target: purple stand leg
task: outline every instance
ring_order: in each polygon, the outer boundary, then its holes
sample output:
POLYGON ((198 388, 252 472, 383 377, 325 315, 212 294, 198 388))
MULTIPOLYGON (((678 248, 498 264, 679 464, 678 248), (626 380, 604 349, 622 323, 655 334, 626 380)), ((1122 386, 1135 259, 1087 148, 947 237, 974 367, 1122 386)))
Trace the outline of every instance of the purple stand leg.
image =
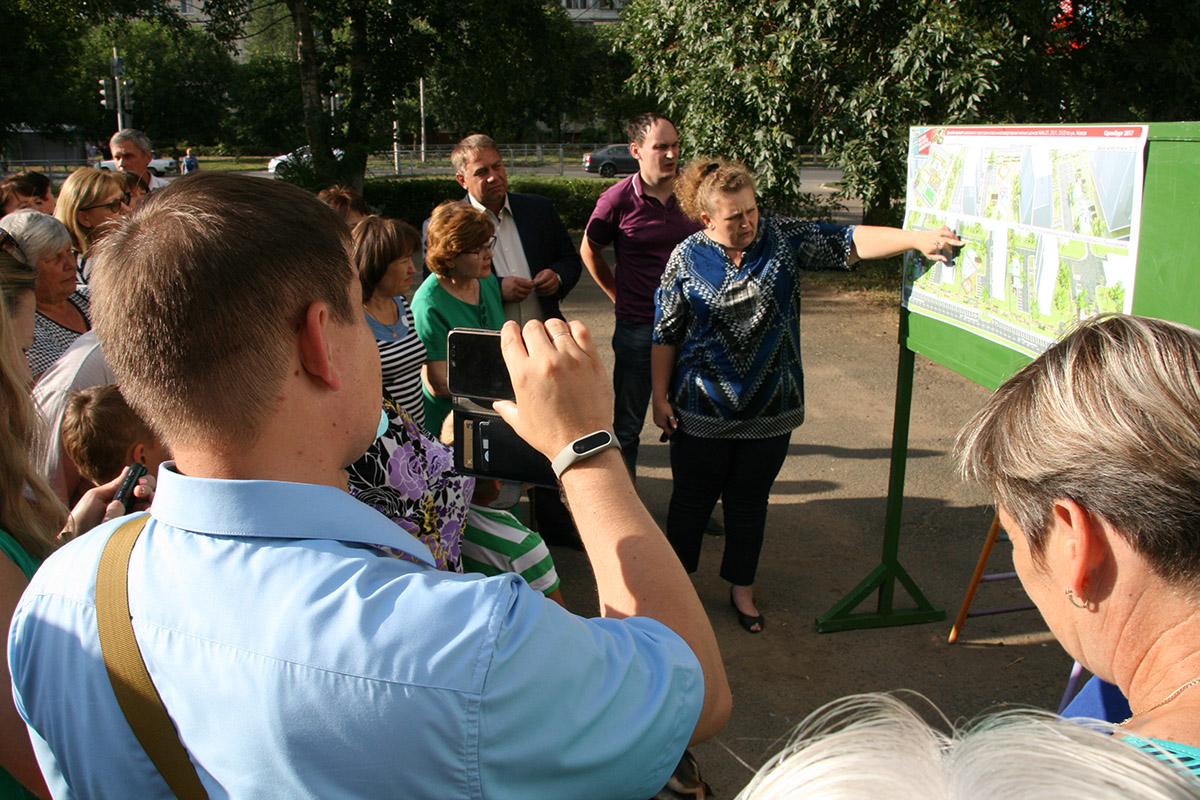
POLYGON ((1067 685, 1059 706, 1057 713, 1061 715, 1064 710, 1073 698, 1078 688, 1082 678, 1083 668, 1081 664, 1075 661, 1067 685))

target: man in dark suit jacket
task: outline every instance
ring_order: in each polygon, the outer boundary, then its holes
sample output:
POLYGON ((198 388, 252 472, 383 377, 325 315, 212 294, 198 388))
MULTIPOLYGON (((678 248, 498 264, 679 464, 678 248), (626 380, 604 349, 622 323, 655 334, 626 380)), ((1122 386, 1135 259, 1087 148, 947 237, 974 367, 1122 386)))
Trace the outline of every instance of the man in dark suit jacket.
POLYGON ((575 285, 582 273, 582 262, 564 224, 548 198, 533 194, 509 193, 506 171, 496 143, 489 137, 477 133, 460 141, 451 155, 459 184, 468 191, 462 201, 487 211, 497 227, 496 241, 493 247, 493 268, 500 283, 506 317, 522 323, 529 319, 562 318, 559 303, 575 285))
MULTIPOLYGON (((576 284, 582 272, 582 261, 562 221, 549 198, 535 194, 509 193, 506 170, 495 142, 487 135, 476 134, 461 140, 451 154, 458 182, 468 192, 462 201, 486 211, 497 228, 492 250, 494 272, 500 284, 506 318, 522 323, 530 319, 563 318, 558 304, 576 284)), ((556 489, 537 487, 534 491, 534 508, 538 531, 547 543, 580 546, 578 532, 556 489)))

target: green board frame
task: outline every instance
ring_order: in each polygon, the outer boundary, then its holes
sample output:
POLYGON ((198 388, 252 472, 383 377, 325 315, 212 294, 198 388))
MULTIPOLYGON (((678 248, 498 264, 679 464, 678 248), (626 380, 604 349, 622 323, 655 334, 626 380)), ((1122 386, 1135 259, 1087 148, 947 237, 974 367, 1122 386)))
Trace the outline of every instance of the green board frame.
MULTIPOLYGON (((881 563, 863 581, 815 622, 820 633, 944 620, 945 611, 930 604, 900 563, 898 554, 915 358, 918 353, 992 390, 1031 360, 1029 356, 946 322, 901 309, 899 332, 900 350, 888 498, 881 563), (915 607, 895 609, 895 581, 907 591, 915 607), (877 604, 873 611, 854 610, 876 594, 877 604)), ((1200 122, 1150 123, 1148 129, 1133 314, 1171 320, 1200 328, 1200 234, 1196 233, 1200 218, 1200 122)))

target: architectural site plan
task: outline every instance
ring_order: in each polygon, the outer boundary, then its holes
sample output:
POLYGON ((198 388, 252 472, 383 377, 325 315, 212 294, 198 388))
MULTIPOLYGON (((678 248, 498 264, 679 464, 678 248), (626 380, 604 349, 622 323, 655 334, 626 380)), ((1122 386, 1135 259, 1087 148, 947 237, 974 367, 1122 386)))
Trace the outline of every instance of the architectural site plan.
POLYGON ((1077 321, 1105 311, 1129 312, 1132 307, 1147 128, 1143 125, 1105 126, 981 126, 910 128, 906 229, 933 229, 947 224, 965 244, 951 263, 931 262, 910 252, 905 263, 904 302, 911 312, 932 316, 1035 357, 1070 330, 1077 321))

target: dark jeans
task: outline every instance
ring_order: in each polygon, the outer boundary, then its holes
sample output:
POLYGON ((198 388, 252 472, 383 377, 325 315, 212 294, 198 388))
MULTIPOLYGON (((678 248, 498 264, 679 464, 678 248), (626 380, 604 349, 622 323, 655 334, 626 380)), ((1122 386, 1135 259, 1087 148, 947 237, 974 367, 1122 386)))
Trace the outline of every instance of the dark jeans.
POLYGON ((719 576, 736 586, 753 585, 763 539, 770 491, 786 457, 790 434, 764 439, 719 439, 692 437, 678 430, 671 439, 670 455, 674 485, 667 518, 667 536, 688 573, 697 569, 705 528, 718 498, 722 499, 725 529, 725 548, 719 576))
POLYGON ((613 431, 619 441, 626 464, 631 475, 635 474, 639 442, 651 395, 651 377, 650 358, 653 323, 635 323, 617 319, 612 340, 615 359, 613 376, 614 398, 614 414, 613 431))

